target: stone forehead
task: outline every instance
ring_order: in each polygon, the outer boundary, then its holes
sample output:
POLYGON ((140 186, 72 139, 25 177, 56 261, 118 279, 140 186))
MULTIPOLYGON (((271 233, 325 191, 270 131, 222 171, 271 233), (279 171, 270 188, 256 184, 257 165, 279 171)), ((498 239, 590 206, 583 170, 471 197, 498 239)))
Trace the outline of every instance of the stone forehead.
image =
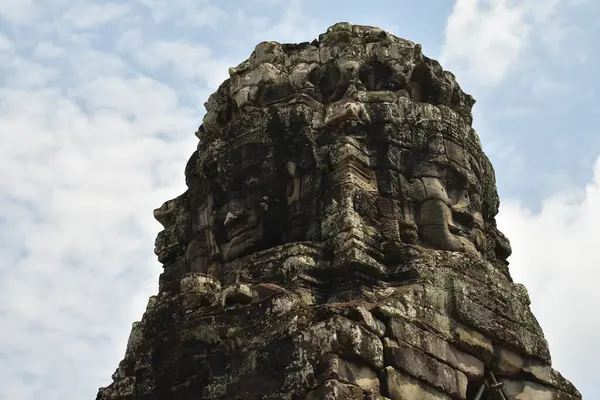
MULTIPOLYGON (((452 73, 443 70, 437 61, 429 59, 422 54, 420 45, 393 35, 374 27, 338 23, 331 27, 315 41, 296 44, 283 44, 273 41, 259 43, 248 59, 229 70, 230 77, 209 98, 205 105, 207 112, 204 119, 204 131, 210 136, 223 134, 222 128, 245 113, 269 104, 254 104, 256 98, 276 99, 276 107, 283 107, 286 99, 306 93, 306 89, 315 89, 315 80, 327 78, 330 74, 355 75, 364 67, 373 67, 374 63, 385 66, 388 76, 400 85, 407 85, 412 79, 434 87, 434 91, 451 93, 452 99, 446 99, 448 108, 461 117, 470 125, 473 98, 461 90, 452 73)), ((354 99, 363 103, 387 101, 392 102, 402 101, 403 94, 387 90, 374 95, 362 92, 354 99)), ((315 113, 324 112, 314 99, 310 101, 306 95, 303 103, 312 108, 315 113)))
POLYGON ((240 115, 215 133, 202 135, 199 147, 201 159, 207 154, 217 154, 252 143, 261 143, 268 147, 275 147, 277 143, 307 143, 313 141, 320 135, 319 131, 344 131, 340 124, 344 122, 361 122, 354 131, 368 136, 373 129, 370 125, 379 125, 385 135, 406 147, 414 147, 425 146, 428 140, 439 136, 461 147, 479 159, 483 154, 480 141, 476 131, 449 107, 415 102, 399 97, 395 102, 365 103, 358 100, 346 100, 324 105, 313 100, 294 97, 268 109, 254 110, 240 115), (403 134, 403 129, 410 129, 410 138, 403 134))
MULTIPOLYGON (((303 141, 317 147, 349 132, 346 128, 353 125, 352 132, 368 136, 373 132, 388 141, 407 148, 426 148, 432 140, 442 139, 441 146, 454 161, 464 158, 463 167, 474 167, 490 185, 494 185, 493 168, 481 148, 479 137, 471 125, 471 110, 474 100, 461 90, 452 73, 443 70, 439 63, 424 56, 420 45, 393 35, 375 27, 339 23, 332 26, 311 43, 287 44, 272 41, 259 43, 248 59, 228 71, 230 76, 206 102, 207 112, 199 132, 198 165, 208 165, 224 156, 230 149, 254 142, 259 142, 285 153, 284 157, 293 156, 292 148, 303 141), (323 93, 341 86, 343 90, 361 78, 361 73, 365 68, 375 74, 382 74, 383 79, 392 79, 398 85, 390 87, 361 87, 332 100, 323 98, 323 93), (445 99, 415 98, 413 91, 419 88, 434 93, 450 93, 445 99), (331 77, 333 83, 324 82, 331 77), (300 135, 300 127, 306 128, 300 135)), ((361 142, 363 147, 378 139, 374 137, 361 142)), ((495 197, 491 186, 488 197, 495 197)))
MULTIPOLYGON (((230 76, 233 77, 245 70, 256 68, 262 64, 268 63, 270 68, 285 70, 295 65, 306 63, 312 63, 325 64, 332 61, 336 61, 341 65, 352 67, 352 62, 358 62, 362 59, 374 58, 383 61, 396 60, 417 61, 421 56, 421 46, 410 41, 395 36, 379 28, 367 26, 355 25, 341 22, 332 26, 316 40, 311 43, 306 42, 298 44, 284 44, 273 41, 266 41, 258 44, 249 59, 230 69, 230 76)), ((251 76, 257 78, 259 72, 251 76)), ((246 78, 250 83, 252 78, 246 78)))

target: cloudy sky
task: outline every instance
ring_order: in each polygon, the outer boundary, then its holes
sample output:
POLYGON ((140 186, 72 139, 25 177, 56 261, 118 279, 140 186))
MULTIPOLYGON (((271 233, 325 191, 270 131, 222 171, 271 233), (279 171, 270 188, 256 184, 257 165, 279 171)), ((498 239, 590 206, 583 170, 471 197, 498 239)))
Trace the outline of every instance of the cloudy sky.
POLYGON ((511 240, 515 254, 510 258, 513 278, 529 287, 533 308, 549 340, 555 367, 578 386, 586 399, 600 399, 600 378, 595 374, 600 356, 600 293, 596 286, 600 275, 600 133, 595 117, 599 110, 600 2, 592 0, 432 0, 419 2, 404 0, 335 1, 297 0, 117 0, 0 0, 0 399, 94 399, 99 386, 107 385, 123 353, 132 321, 140 319, 148 297, 156 292, 160 267, 153 254, 153 241, 161 226, 152 219, 152 210, 184 190, 183 167, 196 145, 195 132, 203 116, 206 97, 227 77, 227 70, 249 56, 256 43, 267 39, 288 42, 310 41, 337 21, 378 26, 423 45, 424 54, 440 60, 445 68, 455 72, 463 88, 477 99, 474 124, 496 168, 502 203, 498 224, 511 240))

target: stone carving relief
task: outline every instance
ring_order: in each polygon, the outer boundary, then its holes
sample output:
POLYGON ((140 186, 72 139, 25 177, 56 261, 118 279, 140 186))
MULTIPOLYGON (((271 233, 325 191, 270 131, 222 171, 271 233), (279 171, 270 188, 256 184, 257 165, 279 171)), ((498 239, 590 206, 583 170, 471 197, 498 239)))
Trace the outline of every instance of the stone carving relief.
MULTIPOLYGON (((473 100, 461 91, 451 74, 442 70, 436 62, 422 56, 419 47, 405 40, 389 48, 384 40, 376 44, 351 43, 334 54, 328 52, 327 41, 347 35, 343 28, 329 35, 320 47, 304 44, 291 48, 272 42, 259 44, 249 60, 230 70, 231 78, 209 99, 195 162, 198 175, 189 182, 191 192, 200 194, 189 203, 196 222, 194 239, 187 247, 187 257, 192 269, 206 271, 211 263, 226 263, 275 246, 298 241, 317 240, 339 248, 345 247, 331 242, 344 223, 353 225, 354 248, 362 248, 375 263, 382 263, 381 243, 418 244, 427 248, 471 253, 485 258, 494 252, 496 236, 503 242, 493 220, 498 206, 493 171, 470 124, 470 110, 473 100), (327 201, 350 207, 344 216, 327 215, 327 201), (394 55, 398 45, 414 49, 404 51, 403 58, 394 55), (336 189, 328 194, 322 185, 326 181, 336 189)), ((163 235, 178 243, 172 233, 174 220, 167 220, 163 235)), ((360 34, 382 38, 385 33, 374 28, 360 34)), ((499 248, 498 257, 502 262, 511 251, 499 248)))
POLYGON ((530 301, 524 286, 513 283, 507 268, 510 244, 494 222, 499 205, 493 169, 471 125, 473 98, 462 91, 452 74, 422 54, 420 46, 377 28, 339 23, 311 43, 289 44, 262 42, 247 60, 229 71, 230 76, 207 101, 204 121, 196 133, 200 142, 185 167, 187 191, 153 212, 164 228, 156 238, 155 251, 164 268, 157 295, 152 298, 142 320, 134 325, 127 353, 109 387, 101 389, 98 400, 169 398, 178 399, 405 399, 409 398, 472 400, 486 379, 501 379, 512 398, 578 399, 582 395, 552 367, 549 350, 541 329, 529 308, 530 301))

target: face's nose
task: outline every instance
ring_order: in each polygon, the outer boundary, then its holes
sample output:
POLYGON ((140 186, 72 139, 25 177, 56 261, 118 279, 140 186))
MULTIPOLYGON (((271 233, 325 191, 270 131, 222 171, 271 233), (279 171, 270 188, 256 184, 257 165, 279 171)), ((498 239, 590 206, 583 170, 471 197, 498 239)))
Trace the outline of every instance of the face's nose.
POLYGON ((226 228, 230 228, 234 225, 235 225, 238 220, 239 220, 240 214, 238 213, 227 212, 224 222, 225 229, 226 228))
POLYGON ((452 207, 452 216, 454 221, 467 228, 472 228, 474 225, 474 218, 472 214, 467 210, 463 208, 458 208, 452 207))
POLYGON ((238 224, 243 221, 246 216, 247 212, 246 208, 243 202, 238 200, 235 200, 230 202, 224 222, 224 227, 229 228, 238 224))

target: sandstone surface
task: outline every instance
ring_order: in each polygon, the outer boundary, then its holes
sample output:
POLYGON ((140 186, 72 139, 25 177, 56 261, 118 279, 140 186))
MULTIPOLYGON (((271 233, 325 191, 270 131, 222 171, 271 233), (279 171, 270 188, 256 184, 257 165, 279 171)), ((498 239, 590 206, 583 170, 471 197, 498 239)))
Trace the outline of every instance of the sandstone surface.
MULTIPOLYGON (((156 238, 156 254, 164 267, 157 295, 151 298, 141 321, 134 323, 126 352, 109 386, 100 389, 96 400, 207 399, 455 399, 471 399, 492 371, 512 399, 581 399, 580 393, 553 368, 546 339, 529 306, 527 289, 511 280, 507 259, 511 252, 507 238, 497 229, 495 219, 499 205, 494 171, 472 126, 473 98, 461 90, 453 74, 422 54, 420 46, 374 27, 337 23, 315 41, 297 44, 260 43, 248 59, 229 71, 230 76, 206 102, 206 114, 197 134, 199 142, 185 169, 187 191, 154 211, 155 218, 165 227, 156 238)), ((500 399, 498 392, 487 390, 482 399, 500 399)))

